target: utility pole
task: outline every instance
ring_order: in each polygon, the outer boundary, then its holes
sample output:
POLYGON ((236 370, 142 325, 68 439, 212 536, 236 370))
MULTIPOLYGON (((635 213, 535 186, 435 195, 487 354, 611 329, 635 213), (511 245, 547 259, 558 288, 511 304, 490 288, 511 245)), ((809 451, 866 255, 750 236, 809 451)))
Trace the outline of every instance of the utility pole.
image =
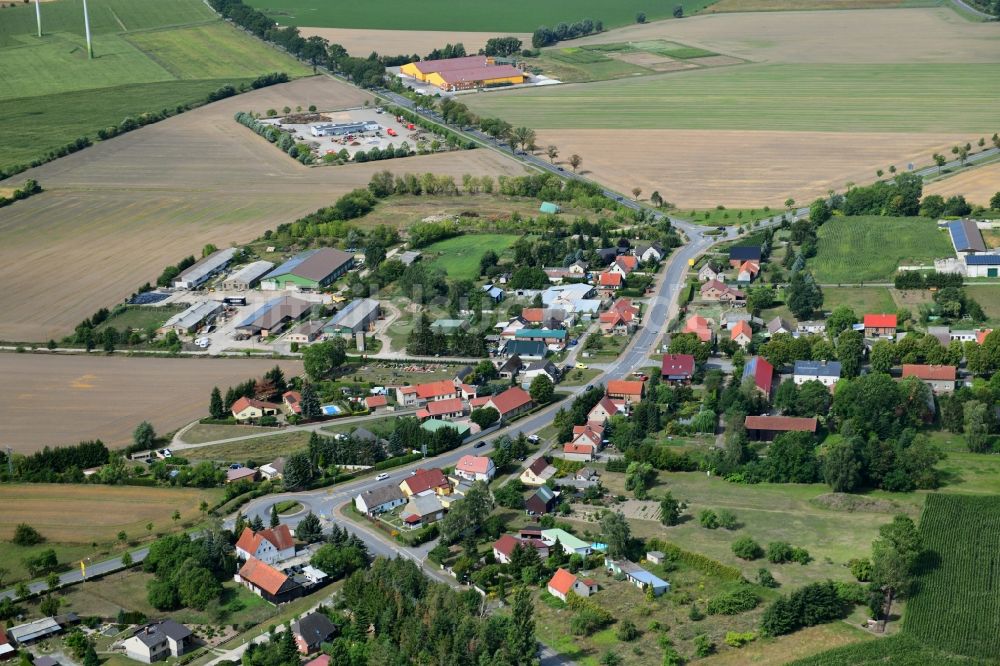
POLYGON ((8 471, 10 479, 13 480, 12 457, 12 448, 8 446, 6 449, 7 458, 8 466, 8 471))
POLYGON ((87 0, 83 0, 83 4, 86 36, 88 56, 89 59, 93 59, 93 53, 89 20, 89 16, 87 8, 87 0))
POLYGON ((42 28, 41 23, 40 8, 41 0, 35 0, 35 4, 37 29, 38 38, 42 38, 42 28))

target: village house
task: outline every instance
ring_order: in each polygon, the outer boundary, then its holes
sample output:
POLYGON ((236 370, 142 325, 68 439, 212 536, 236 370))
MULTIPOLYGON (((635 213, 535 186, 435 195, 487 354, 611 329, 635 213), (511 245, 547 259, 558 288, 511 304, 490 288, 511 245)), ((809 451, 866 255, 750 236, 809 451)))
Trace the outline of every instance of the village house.
POLYGON ((451 485, 440 468, 420 469, 414 471, 411 475, 400 482, 399 487, 406 497, 428 494, 434 494, 445 495, 451 493, 451 485))
POLYGON ((455 470, 455 474, 461 478, 472 482, 478 481, 490 482, 496 474, 496 467, 492 459, 486 456, 465 455, 456 463, 455 470))
POLYGON ((244 397, 241 397, 233 403, 231 410, 232 415, 237 422, 251 422, 260 420, 263 416, 276 416, 282 407, 276 404, 244 397))
MULTIPOLYGON (((585 557, 591 554, 593 549, 592 544, 586 542, 560 528, 542 529, 540 533, 541 538, 550 548, 558 542, 560 546, 567 555, 578 554, 585 557)), ((521 531, 522 537, 525 533, 525 529, 521 531)))
POLYGON ((793 377, 795 384, 800 385, 808 381, 818 381, 829 387, 833 387, 839 379, 841 375, 841 363, 838 361, 824 361, 798 360, 794 362, 793 377))
POLYGON ((652 590, 653 595, 658 597, 668 591, 670 587, 669 583, 659 578, 638 565, 626 560, 615 560, 605 557, 605 566, 611 573, 624 575, 627 581, 639 588, 644 590, 648 588, 652 590))
POLYGON ((337 632, 337 628, 326 615, 318 612, 312 612, 291 624, 291 630, 298 650, 301 654, 306 655, 319 650, 322 644, 329 641, 337 632))
POLYGON ((461 397, 460 390, 453 380, 442 380, 416 385, 416 394, 418 404, 430 402, 455 399, 461 397))
POLYGON ((186 653, 192 644, 192 632, 189 628, 170 619, 165 619, 150 623, 139 629, 129 638, 122 642, 127 657, 136 661, 149 664, 171 656, 178 657, 186 653))
POLYGON ((792 334, 795 330, 790 324, 779 316, 777 316, 768 322, 766 328, 768 338, 778 334, 792 334))
POLYGON ((490 398, 486 405, 497 410, 500 415, 501 420, 509 420, 532 409, 533 403, 529 393, 523 389, 518 387, 513 387, 501 393, 490 398))
POLYGON ((285 457, 278 457, 271 462, 261 466, 258 470, 262 478, 269 480, 273 480, 282 479, 285 465, 285 457))
POLYGON ((447 420, 461 418, 465 413, 465 404, 461 398, 457 397, 443 400, 427 402, 424 407, 418 410, 415 415, 418 420, 422 422, 428 419, 435 418, 447 420))
POLYGON ((548 377, 551 382, 556 383, 559 379, 559 372, 557 368, 551 361, 539 359, 530 363, 523 369, 523 384, 529 385, 537 377, 541 375, 548 377))
POLYGON ((762 321, 753 317, 750 313, 731 311, 722 314, 721 321, 721 326, 731 332, 741 321, 752 325, 764 323, 762 321))
POLYGON ((543 485, 532 495, 525 501, 525 508, 529 515, 543 515, 551 512, 556 504, 556 497, 553 491, 547 486, 543 485))
POLYGON ((434 494, 416 495, 410 497, 406 505, 400 512, 400 516, 407 527, 413 529, 439 521, 444 517, 445 510, 440 498, 434 494))
POLYGON ((567 443, 563 445, 563 458, 567 460, 576 461, 589 462, 593 460, 596 452, 596 447, 587 443, 567 443))
POLYGON ((608 269, 609 272, 616 273, 625 278, 637 269, 639 264, 639 258, 631 255, 618 255, 608 269))
POLYGON ((744 321, 739 321, 733 328, 731 334, 732 341, 742 348, 745 349, 752 341, 753 332, 748 322, 744 321))
POLYGON ((270 603, 277 605, 297 599, 303 595, 304 589, 300 584, 284 573, 261 561, 251 557, 239 570, 233 579, 270 603))
POLYGON ((608 293, 616 291, 620 289, 624 286, 624 278, 621 273, 612 271, 607 271, 599 274, 598 281, 598 285, 603 292, 608 293))
POLYGON ((549 593, 565 602, 569 593, 572 592, 581 597, 588 597, 598 591, 598 585, 594 580, 587 578, 581 578, 573 574, 569 571, 560 567, 548 582, 547 589, 549 593))
POLYGON ((257 469, 246 467, 242 467, 235 469, 226 469, 226 483, 236 483, 242 481, 254 482, 258 480, 259 476, 259 472, 257 469))
POLYGON ((796 326, 796 330, 798 333, 802 333, 810 335, 823 335, 826 331, 826 325, 824 321, 820 320, 809 320, 805 321, 799 321, 796 326))
POLYGON ((400 386, 395 388, 396 404, 400 407, 412 407, 418 404, 417 390, 416 386, 400 386))
POLYGON ((902 369, 902 378, 917 377, 930 387, 934 394, 954 392, 956 385, 956 370, 955 366, 940 365, 903 364, 902 369))
POLYGON ((287 524, 281 524, 276 527, 255 532, 249 527, 244 528, 235 546, 237 558, 242 561, 255 558, 268 564, 274 564, 295 556, 294 540, 287 524))
POLYGON ((588 444, 592 446, 597 450, 602 449, 604 427, 596 423, 588 423, 586 424, 573 426, 573 436, 572 443, 577 444, 588 444))
POLYGON ((737 268, 747 261, 752 261, 760 264, 762 257, 762 250, 760 246, 735 246, 730 248, 728 257, 731 268, 737 268))
POLYGON ((384 413, 389 411, 389 407, 388 398, 384 395, 373 395, 365 398, 363 402, 366 408, 373 413, 384 413))
POLYGON ((493 363, 496 365, 498 376, 503 379, 511 379, 515 378, 524 366, 519 356, 515 355, 505 359, 499 359, 493 363))
POLYGON ((618 399, 624 400, 626 404, 636 403, 642 400, 645 393, 644 382, 640 381, 624 380, 612 380, 607 383, 606 391, 606 395, 613 400, 618 399))
POLYGON ((874 338, 879 337, 894 338, 896 334, 897 324, 897 316, 894 314, 865 314, 863 319, 865 337, 874 338))
POLYGON ((785 432, 809 432, 815 434, 817 427, 817 419, 813 417, 808 418, 802 417, 774 416, 764 415, 762 416, 746 416, 745 421, 745 427, 749 438, 756 441, 771 441, 778 435, 785 432))
POLYGON ((521 360, 531 360, 542 359, 549 355, 550 351, 548 347, 545 343, 537 341, 517 340, 508 340, 501 348, 501 354, 506 357, 518 356, 521 360))
POLYGON ((543 485, 556 474, 557 468, 546 461, 545 457, 539 456, 519 477, 522 483, 531 486, 538 486, 543 485))
POLYGON ((301 415, 302 411, 301 403, 302 397, 300 392, 292 390, 285 392, 282 396, 282 402, 288 414, 301 415))
POLYGON ((521 538, 506 534, 495 541, 493 545, 493 552, 494 556, 499 563, 504 564, 509 563, 514 552, 518 547, 535 549, 540 558, 545 560, 549 555, 549 547, 539 538, 527 537, 521 538))
POLYGON ((711 343, 714 337, 714 333, 709 321, 705 318, 697 314, 693 314, 687 319, 681 333, 694 333, 701 342, 711 343))
POLYGON ((758 274, 760 270, 759 263, 749 260, 742 263, 737 270, 737 282, 742 283, 750 283, 758 274))
POLYGON ((694 374, 695 368, 695 359, 693 355, 683 354, 664 354, 661 360, 661 378, 665 381, 682 384, 690 382, 694 374))
POLYGON ((752 378, 756 388, 763 393, 766 398, 770 399, 774 373, 774 368, 766 359, 760 356, 754 356, 746 361, 741 380, 752 378))
POLYGON ((387 512, 406 503, 406 496, 398 485, 390 484, 365 490, 354 497, 355 508, 361 513, 372 516, 387 512))
POLYGON ((700 290, 700 296, 702 300, 716 302, 736 304, 742 304, 746 302, 746 297, 745 293, 729 286, 717 280, 712 280, 705 283, 700 290))
POLYGON ((638 243, 632 249, 632 255, 639 259, 641 263, 654 262, 659 262, 663 260, 666 255, 666 251, 658 240, 650 244, 644 243, 638 243))
POLYGON ((709 261, 702 266, 698 273, 699 282, 706 282, 716 280, 722 280, 723 276, 722 271, 714 265, 713 261, 709 261))
POLYGON ((600 314, 599 320, 602 333, 606 335, 610 334, 625 335, 631 334, 635 329, 638 323, 639 308, 632 304, 631 298, 620 298, 605 312, 600 314))
POLYGON ((587 418, 588 422, 603 424, 613 416, 621 411, 621 406, 610 398, 605 395, 589 412, 587 418))

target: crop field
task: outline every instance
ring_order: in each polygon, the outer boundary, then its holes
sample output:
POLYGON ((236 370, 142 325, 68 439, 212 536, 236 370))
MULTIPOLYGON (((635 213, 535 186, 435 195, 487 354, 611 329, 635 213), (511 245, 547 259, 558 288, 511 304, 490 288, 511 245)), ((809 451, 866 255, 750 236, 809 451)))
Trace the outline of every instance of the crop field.
MULTIPOLYGON (((303 431, 276 434, 228 443, 224 443, 181 450, 179 454, 193 461, 208 460, 230 462, 244 462, 254 460, 261 464, 272 460, 280 456, 286 456, 292 453, 305 450, 308 445, 310 433, 303 431)), ((229 436, 240 436, 235 433, 229 436)))
POLYGON ((479 276, 479 262, 483 254, 489 249, 500 255, 505 251, 517 240, 518 236, 509 234, 466 234, 432 244, 421 250, 429 257, 434 256, 432 263, 443 268, 452 279, 466 279, 473 280, 479 276))
POLYGON ((0 160, 0 168, 21 163, 85 134, 94 138, 98 129, 120 122, 124 117, 203 101, 207 94, 223 85, 247 82, 266 72, 283 71, 294 77, 309 74, 309 70, 291 58, 220 21, 205 4, 197 0, 94 0, 89 3, 95 56, 93 60, 87 59, 81 0, 58 0, 46 3, 42 9, 43 38, 36 37, 34 7, 28 3, 6 8, 0 30, 0 112, 7 121, 0 131, 0 142, 6 149, 0 160))
POLYGON ((919 525, 925 546, 936 555, 935 561, 921 577, 919 592, 909 601, 903 632, 935 648, 959 654, 982 658, 995 658, 1000 652, 1000 577, 994 574, 1000 569, 1000 498, 947 495, 930 495, 919 525))
POLYGON ((123 356, 23 354, 0 354, 0 372, 10 388, 7 398, 0 405, 0 441, 21 453, 35 452, 46 446, 74 444, 80 441, 101 438, 108 446, 120 447, 130 442, 132 431, 143 420, 149 420, 159 434, 169 432, 207 414, 210 391, 216 385, 222 389, 251 377, 260 376, 275 365, 281 365, 287 377, 301 374, 301 362, 263 359, 128 358, 123 356), (45 417, 58 413, 58 418, 45 417))
POLYGON ((932 263, 933 259, 953 255, 953 250, 947 235, 938 229, 934 221, 924 218, 861 217, 835 217, 821 227, 818 233, 818 253, 807 262, 818 282, 825 284, 834 283, 852 283, 876 281, 891 281, 901 263, 932 263))
POLYGON ((513 0, 503 3, 477 3, 457 12, 454 0, 429 0, 419 3, 401 3, 396 0, 373 0, 359 4, 349 4, 341 0, 248 0, 248 4, 269 14, 278 24, 315 27, 370 28, 403 30, 474 31, 492 31, 495 35, 508 32, 530 32, 542 25, 552 26, 562 22, 570 23, 588 18, 602 21, 607 28, 634 23, 637 12, 644 12, 649 20, 671 17, 675 6, 683 5, 685 15, 690 15, 710 5, 713 0, 679 0, 669 3, 648 3, 641 0, 620 0, 610 3, 605 0, 552 0, 542 3, 531 0, 513 0))
MULTIPOLYGON (((906 633, 900 633, 888 638, 866 640, 850 645, 830 649, 815 655, 788 662, 788 666, 842 666, 847 663, 856 666, 881 666, 889 663, 895 666, 995 666, 996 661, 991 659, 974 659, 945 652, 927 646, 906 633)), ((792 636, 798 636, 804 633, 800 631, 792 636)))
POLYGON ((481 115, 497 115, 516 125, 525 125, 538 129, 613 129, 626 123, 632 129, 684 129, 861 132, 965 132, 977 136, 995 131, 994 107, 1000 104, 1000 89, 983 87, 981 82, 1000 78, 1000 64, 852 65, 797 65, 773 64, 681 72, 637 79, 599 82, 592 84, 525 88, 504 93, 468 97, 470 109, 481 115), (941 96, 932 98, 926 95, 928 89, 936 90, 941 96))
POLYGON ((876 169, 895 164, 902 169, 908 162, 929 163, 932 152, 946 151, 967 135, 959 134, 862 133, 705 130, 668 130, 593 129, 587 130, 540 130, 538 145, 556 144, 561 156, 555 160, 569 170, 566 160, 574 152, 583 158, 581 170, 587 175, 626 195, 637 185, 646 199, 655 190, 683 211, 724 205, 730 208, 760 208, 779 204, 790 196, 803 203, 825 195, 830 188, 842 191, 847 182, 865 183, 873 178, 876 169))
POLYGON ((707 9, 705 13, 739 12, 835 10, 885 8, 926 7, 932 7, 941 5, 941 0, 721 0, 707 9))
MULTIPOLYGON (((498 36, 495 31, 466 31, 391 29, 375 29, 328 27, 300 27, 300 34, 305 37, 316 35, 327 39, 332 43, 342 45, 352 56, 367 57, 373 50, 381 54, 416 54, 422 57, 448 43, 462 43, 468 53, 475 53, 484 47, 488 39, 498 36)), ((512 36, 520 38, 525 48, 531 47, 531 32, 516 32, 506 31, 503 36, 512 36)))
POLYGON ((221 496, 217 489, 148 488, 144 487, 65 484, 4 484, 0 489, 0 502, 5 510, 0 523, 0 559, 10 572, 7 582, 28 577, 22 560, 50 547, 56 551, 59 562, 72 564, 82 558, 107 554, 116 541, 118 532, 123 530, 133 540, 147 535, 146 525, 151 522, 156 533, 179 529, 171 517, 175 510, 181 513, 181 522, 196 521, 200 515, 199 506, 202 500, 212 503, 221 496), (47 541, 36 546, 20 547, 9 542, 17 523, 30 523, 47 541))
MULTIPOLYGON (((947 8, 870 10, 863 11, 785 12, 704 15, 686 18, 682 21, 665 21, 631 25, 601 34, 582 38, 564 44, 582 47, 612 42, 637 43, 650 40, 667 40, 694 46, 756 62, 801 64, 948 63, 996 63, 998 59, 994 28, 987 24, 971 23, 947 8), (884 36, 892 33, 892 46, 887 48, 884 36)), ((813 6, 823 0, 789 0, 813 6)), ((725 1, 711 5, 715 9, 724 5, 725 1)))
POLYGON ((233 121, 235 111, 315 105, 325 109, 350 108, 371 99, 367 93, 324 77, 312 77, 230 98, 130 133, 14 177, 11 185, 35 177, 47 191, 5 209, 0 221, 0 282, 7 287, 0 294, 0 340, 41 341, 61 337, 99 308, 119 302, 146 281, 154 280, 164 267, 212 242, 220 247, 251 240, 265 231, 329 204, 346 191, 366 184, 376 171, 449 174, 461 181, 462 175, 516 175, 524 172, 518 163, 492 151, 475 150, 340 167, 306 168, 233 121), (73 275, 71 286, 61 270, 73 275))
POLYGON ((924 194, 938 194, 946 198, 955 195, 964 195, 971 204, 977 205, 988 206, 992 196, 1000 190, 1000 161, 980 167, 966 169, 957 174, 925 185, 924 194))

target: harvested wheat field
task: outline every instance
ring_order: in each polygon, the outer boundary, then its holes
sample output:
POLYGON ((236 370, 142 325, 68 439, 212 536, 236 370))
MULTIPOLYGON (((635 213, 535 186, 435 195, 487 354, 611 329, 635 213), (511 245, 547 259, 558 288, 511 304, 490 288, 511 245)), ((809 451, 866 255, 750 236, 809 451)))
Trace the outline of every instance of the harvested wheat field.
POLYGON ((626 27, 573 41, 574 46, 581 45, 659 39, 673 40, 689 45, 758 62, 802 64, 817 63, 838 64, 921 63, 1000 63, 1000 44, 995 26, 989 23, 971 23, 946 8, 918 8, 799 12, 766 12, 762 13, 703 15, 686 18, 682 21, 661 21, 626 27), (892 34, 891 44, 886 41, 886 34, 892 34))
POLYGON ((0 441, 22 453, 37 451, 48 445, 65 445, 98 438, 110 446, 119 447, 130 443, 133 429, 144 420, 150 421, 158 433, 169 432, 206 415, 211 389, 218 385, 223 392, 229 386, 261 375, 277 363, 289 377, 302 373, 301 362, 238 358, 160 358, 89 355, 51 355, 43 353, 0 354, 0 374, 11 389, 0 404, 0 441))
POLYGON ((474 54, 484 47, 488 39, 499 36, 513 36, 521 39, 525 48, 529 48, 531 44, 531 33, 464 32, 421 30, 398 30, 302 27, 298 29, 303 37, 320 36, 335 44, 340 44, 353 56, 366 57, 373 51, 386 55, 415 54, 424 57, 435 49, 443 48, 447 44, 462 43, 469 54, 474 54))
POLYGON ((583 158, 581 170, 591 178, 625 193, 640 186, 644 198, 657 191, 667 200, 684 208, 708 208, 721 204, 731 207, 779 206, 790 196, 803 203, 826 194, 829 188, 842 190, 848 181, 861 183, 873 180, 877 169, 887 170, 892 163, 902 170, 908 162, 929 163, 932 152, 945 150, 962 138, 958 135, 934 134, 675 130, 547 130, 539 133, 538 143, 558 145, 561 162, 574 152, 583 158))
POLYGON ((988 207, 992 196, 1000 191, 1000 162, 965 170, 956 175, 925 185, 924 194, 938 194, 947 197, 954 195, 964 195, 970 203, 988 207))
POLYGON ((36 178, 47 191, 7 208, 0 217, 0 285, 0 341, 41 341, 61 337, 99 308, 120 302, 144 282, 155 280, 163 268, 211 243, 221 247, 255 238, 264 231, 334 202, 342 193, 366 184, 374 172, 387 169, 399 172, 432 172, 456 176, 523 173, 521 165, 492 151, 474 150, 339 167, 305 167, 233 120, 235 111, 316 105, 327 110, 360 106, 370 95, 325 77, 313 77, 227 99, 130 133, 16 176, 2 186, 19 184, 27 178, 36 178))
POLYGON ((5 508, 0 522, 0 538, 7 542, 18 523, 27 522, 35 528, 50 542, 62 544, 85 544, 115 541, 120 530, 133 538, 146 534, 145 525, 151 521, 158 530, 170 528, 173 511, 179 511, 184 522, 199 518, 199 503, 204 500, 211 503, 218 498, 220 491, 182 488, 157 488, 117 486, 61 484, 4 484, 0 489, 0 504, 5 508))

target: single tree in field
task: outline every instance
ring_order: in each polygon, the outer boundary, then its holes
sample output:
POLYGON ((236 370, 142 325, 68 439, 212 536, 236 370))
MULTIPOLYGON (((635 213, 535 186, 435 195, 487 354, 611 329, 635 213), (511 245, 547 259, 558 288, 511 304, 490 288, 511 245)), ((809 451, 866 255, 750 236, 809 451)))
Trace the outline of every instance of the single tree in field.
POLYGON ((878 169, 876 172, 877 178, 881 179, 884 174, 884 172, 882 169, 878 169))
POLYGON ((874 588, 880 590, 884 596, 884 602, 881 610, 880 627, 883 632, 890 615, 892 604, 895 599, 905 595, 911 590, 916 577, 917 562, 923 550, 921 538, 917 529, 912 520, 907 515, 897 515, 892 522, 880 528, 878 538, 873 542, 872 559, 872 583, 874 588))
POLYGON ((650 196, 650 201, 654 206, 659 207, 663 206, 664 201, 658 191, 654 191, 650 196))
POLYGON ((634 187, 632 190, 632 195, 637 202, 642 192, 642 189, 638 187, 634 187))
POLYGON ((579 167, 582 163, 582 158, 576 154, 572 154, 569 159, 569 163, 575 173, 579 167))
POLYGON ((794 198, 789 197, 784 203, 785 207, 790 211, 791 211, 795 204, 795 202, 794 198))
POLYGON ((554 145, 548 145, 545 150, 546 154, 549 158, 551 163, 554 163, 554 159, 558 156, 558 148, 554 145))
POLYGON ((897 168, 893 165, 890 165, 889 169, 890 174, 894 174, 897 172, 897 168))

